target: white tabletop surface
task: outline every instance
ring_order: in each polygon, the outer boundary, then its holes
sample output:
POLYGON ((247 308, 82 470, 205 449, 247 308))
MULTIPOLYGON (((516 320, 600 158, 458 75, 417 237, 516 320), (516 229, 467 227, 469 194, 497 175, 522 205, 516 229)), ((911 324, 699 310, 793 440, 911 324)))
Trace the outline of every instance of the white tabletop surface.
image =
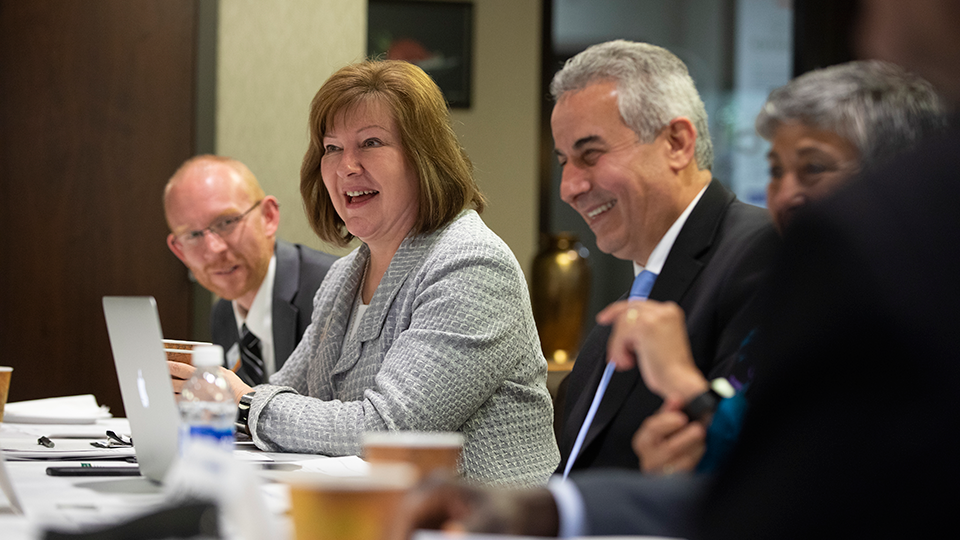
MULTIPOLYGON (((142 477, 71 477, 46 475, 48 466, 80 466, 85 463, 95 466, 137 466, 116 460, 104 461, 88 459, 82 461, 57 459, 57 453, 67 448, 89 446, 89 440, 73 439, 57 439, 59 435, 74 437, 87 434, 93 439, 103 440, 106 428, 128 436, 130 428, 125 419, 108 419, 86 426, 47 424, 43 425, 0 423, 0 446, 13 455, 7 457, 4 467, 26 515, 16 515, 0 490, 0 536, 4 540, 39 539, 44 529, 53 528, 65 530, 90 529, 119 523, 163 506, 166 498, 162 487, 142 477), (50 459, 16 460, 17 449, 35 450, 41 457, 46 449, 50 459), (39 434, 49 434, 56 444, 55 448, 47 449, 37 444, 39 434)), ((239 443, 234 454, 237 462, 268 462, 281 472, 267 470, 254 472, 264 506, 275 519, 277 528, 273 538, 290 538, 289 522, 286 516, 289 506, 287 485, 270 481, 278 475, 289 474, 289 470, 315 471, 344 476, 363 474, 367 465, 358 457, 334 458, 314 455, 266 453, 256 450, 251 443, 239 443)), ((222 531, 229 539, 229 531, 222 531)))
MULTIPOLYGON (((70 530, 84 525, 91 526, 116 523, 126 518, 146 512, 162 504, 163 496, 160 487, 141 477, 56 477, 45 474, 48 466, 81 466, 82 461, 63 461, 56 459, 22 461, 8 459, 5 464, 6 471, 25 512, 23 516, 15 515, 4 495, 0 492, 0 526, 5 540, 39 538, 43 528, 52 527, 70 530)), ((83 427, 51 424, 43 425, 0 423, 0 443, 5 449, 27 448, 30 442, 38 448, 36 430, 52 434, 68 434, 77 436, 88 430, 92 439, 103 440, 106 428, 129 434, 129 428, 124 419, 111 419, 98 426, 92 425, 83 427)), ((65 439, 60 450, 67 446, 78 446, 83 442, 89 446, 89 442, 78 439, 65 439)), ((114 465, 137 466, 122 461, 96 461, 98 465, 114 465)))
MULTIPOLYGON (((4 540, 32 540, 42 538, 43 531, 50 528, 69 530, 97 528, 119 523, 163 506, 166 498, 162 487, 142 477, 67 477, 46 475, 46 468, 50 466, 111 465, 128 465, 122 461, 8 460, 4 466, 26 515, 16 515, 0 490, 0 537, 4 540)), ((238 462, 269 462, 281 471, 262 470, 256 473, 263 504, 275 523, 270 538, 280 540, 292 539, 290 523, 287 514, 289 507, 289 493, 286 485, 271 480, 290 473, 290 469, 307 472, 322 472, 329 475, 350 476, 366 473, 366 464, 357 457, 335 458, 313 455, 260 452, 249 443, 239 445, 233 455, 238 462)), ((4 448, 29 448, 36 444, 39 434, 80 435, 85 429, 99 440, 107 428, 128 436, 129 427, 125 419, 109 419, 84 427, 69 425, 37 425, 0 423, 0 444, 4 448)), ((447 536, 441 533, 421 532, 416 540, 437 540, 453 538, 460 540, 490 540, 506 536, 468 535, 447 536)), ((240 537, 228 528, 220 532, 229 540, 240 537)))

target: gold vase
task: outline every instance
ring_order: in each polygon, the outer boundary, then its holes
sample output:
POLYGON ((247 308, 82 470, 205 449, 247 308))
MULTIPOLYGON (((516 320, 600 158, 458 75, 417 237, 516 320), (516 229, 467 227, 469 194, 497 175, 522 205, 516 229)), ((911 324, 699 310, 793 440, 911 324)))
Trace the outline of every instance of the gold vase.
POLYGON ((544 354, 551 370, 570 370, 579 348, 590 295, 590 269, 587 261, 588 251, 580 245, 576 236, 569 232, 541 236, 541 249, 535 257, 533 265, 531 295, 533 310, 544 354))

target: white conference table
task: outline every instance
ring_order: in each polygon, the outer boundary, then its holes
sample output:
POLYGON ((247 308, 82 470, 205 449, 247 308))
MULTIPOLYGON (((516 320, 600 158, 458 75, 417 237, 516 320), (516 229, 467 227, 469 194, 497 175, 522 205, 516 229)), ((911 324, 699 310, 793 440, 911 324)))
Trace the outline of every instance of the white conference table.
POLYGON ((6 463, 6 469, 25 513, 21 516, 12 514, 9 507, 0 511, 0 530, 4 531, 3 538, 16 539, 40 538, 43 530, 49 527, 66 530, 75 530, 79 527, 104 526, 117 523, 160 507, 165 497, 160 487, 141 477, 60 477, 48 476, 45 471, 48 466, 71 465, 80 466, 81 462, 66 462, 17 461, 6 463))
MULTIPOLYGON (((96 529, 117 524, 168 506, 168 499, 163 487, 142 477, 79 477, 46 475, 46 468, 52 466, 80 466, 83 462, 95 466, 127 465, 124 461, 30 460, 11 460, 9 456, 3 465, 26 515, 15 514, 0 490, 0 540, 38 540, 46 529, 69 531, 96 529)), ((285 474, 296 474, 296 470, 345 476, 363 475, 367 465, 357 457, 337 458, 315 455, 259 452, 249 444, 239 444, 233 455, 238 461, 271 463, 274 468, 295 470, 283 471, 259 470, 261 500, 272 518, 273 528, 268 538, 279 540, 293 539, 291 523, 288 516, 289 496, 286 484, 274 480, 285 474)), ((37 432, 68 432, 76 426, 45 425, 41 428, 36 425, 0 423, 0 444, 4 449, 27 448, 37 444, 37 432)), ((414 540, 524 540, 520 537, 461 534, 453 536, 437 532, 420 531, 414 540)), ((98 420, 96 427, 129 435, 129 427, 125 419, 98 420)), ((221 527, 221 533, 226 540, 243 539, 245 535, 221 527)), ((636 539, 657 540, 650 537, 621 537, 636 539)))
POLYGON ((66 448, 77 448, 90 443, 79 439, 57 440, 59 448, 50 449, 51 459, 17 460, 14 456, 22 454, 33 445, 39 453, 47 449, 37 444, 37 433, 102 433, 95 440, 103 440, 106 428, 129 435, 129 427, 125 420, 112 419, 97 426, 14 424, 8 422, 0 424, 0 441, 7 457, 4 467, 25 515, 16 515, 5 495, 0 492, 0 530, 4 531, 3 537, 11 540, 41 537, 42 530, 49 527, 75 531, 78 527, 112 524, 159 507, 165 498, 160 487, 141 477, 65 477, 47 476, 46 469, 50 466, 80 466, 84 463, 135 466, 122 461, 61 460, 54 458, 54 451, 62 451, 66 448))
MULTIPOLYGON (((16 455, 23 455, 22 449, 34 449, 41 454, 45 449, 37 444, 37 432, 68 433, 77 430, 77 426, 0 423, 0 443, 7 454, 4 467, 25 514, 18 516, 0 490, 0 536, 5 540, 22 540, 40 538, 44 530, 51 528, 62 530, 85 530, 117 524, 168 506, 168 496, 161 486, 142 477, 66 476, 50 476, 45 472, 49 466, 137 466, 123 461, 109 460, 45 459, 17 460, 16 455)), ((261 470, 261 463, 269 463, 275 468, 301 470, 347 476, 363 474, 366 464, 357 457, 333 458, 315 455, 266 453, 255 449, 250 443, 240 443, 234 453, 237 462, 256 462, 249 469, 256 478, 263 502, 278 527, 271 536, 281 540, 292 537, 287 513, 289 508, 288 489, 284 483, 273 482, 279 474, 272 470, 261 470)), ((129 436, 129 427, 125 419, 109 419, 88 427, 98 433, 97 440, 103 440, 106 428, 129 436)), ((49 454, 71 447, 89 446, 89 440, 59 439, 53 437, 56 446, 49 454)), ((229 531, 220 530, 230 539, 229 531)))

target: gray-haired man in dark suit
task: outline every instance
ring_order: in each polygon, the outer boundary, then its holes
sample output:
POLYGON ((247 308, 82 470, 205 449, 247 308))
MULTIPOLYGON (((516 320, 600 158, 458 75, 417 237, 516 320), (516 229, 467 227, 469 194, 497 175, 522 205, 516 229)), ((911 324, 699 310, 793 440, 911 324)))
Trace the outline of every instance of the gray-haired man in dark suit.
MULTIPOLYGON (((711 379, 728 375, 734 364, 742 341, 758 323, 752 301, 779 241, 765 210, 741 202, 711 175, 713 155, 704 105, 683 62, 672 53, 655 45, 618 40, 593 46, 571 59, 554 78, 550 89, 557 100, 551 119, 556 154, 562 167, 561 198, 581 214, 596 236, 598 249, 633 263, 636 273, 649 272, 658 275, 648 295, 651 300, 676 302, 685 311, 693 356, 702 373, 711 379)), ((657 411, 663 401, 646 387, 637 369, 613 374, 587 431, 579 436, 605 372, 609 327, 598 326, 587 336, 569 378, 563 422, 558 441, 562 456, 560 471, 604 467, 637 469, 639 463, 630 441, 644 419, 657 411), (576 453, 578 437, 583 443, 576 453)))

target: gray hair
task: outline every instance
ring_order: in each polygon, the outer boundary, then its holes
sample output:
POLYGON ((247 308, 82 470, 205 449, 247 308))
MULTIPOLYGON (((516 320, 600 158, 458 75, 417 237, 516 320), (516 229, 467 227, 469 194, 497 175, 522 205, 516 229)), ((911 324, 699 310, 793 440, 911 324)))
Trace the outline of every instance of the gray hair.
POLYGON ((616 84, 618 92, 618 109, 623 120, 638 136, 641 142, 650 143, 674 118, 687 117, 696 128, 695 159, 699 169, 711 169, 713 161, 713 149, 709 133, 707 112, 685 64, 674 54, 663 48, 645 43, 616 40, 591 46, 567 61, 563 68, 555 75, 549 88, 555 100, 559 100, 565 93, 579 91, 594 83, 611 81, 616 84))
POLYGON ((923 137, 944 127, 947 121, 944 103, 929 83, 895 65, 879 61, 856 61, 808 72, 772 92, 756 120, 756 130, 765 140, 771 140, 777 128, 783 124, 793 122, 836 133, 850 142, 859 150, 861 165, 873 166, 887 158, 910 147, 923 137))

